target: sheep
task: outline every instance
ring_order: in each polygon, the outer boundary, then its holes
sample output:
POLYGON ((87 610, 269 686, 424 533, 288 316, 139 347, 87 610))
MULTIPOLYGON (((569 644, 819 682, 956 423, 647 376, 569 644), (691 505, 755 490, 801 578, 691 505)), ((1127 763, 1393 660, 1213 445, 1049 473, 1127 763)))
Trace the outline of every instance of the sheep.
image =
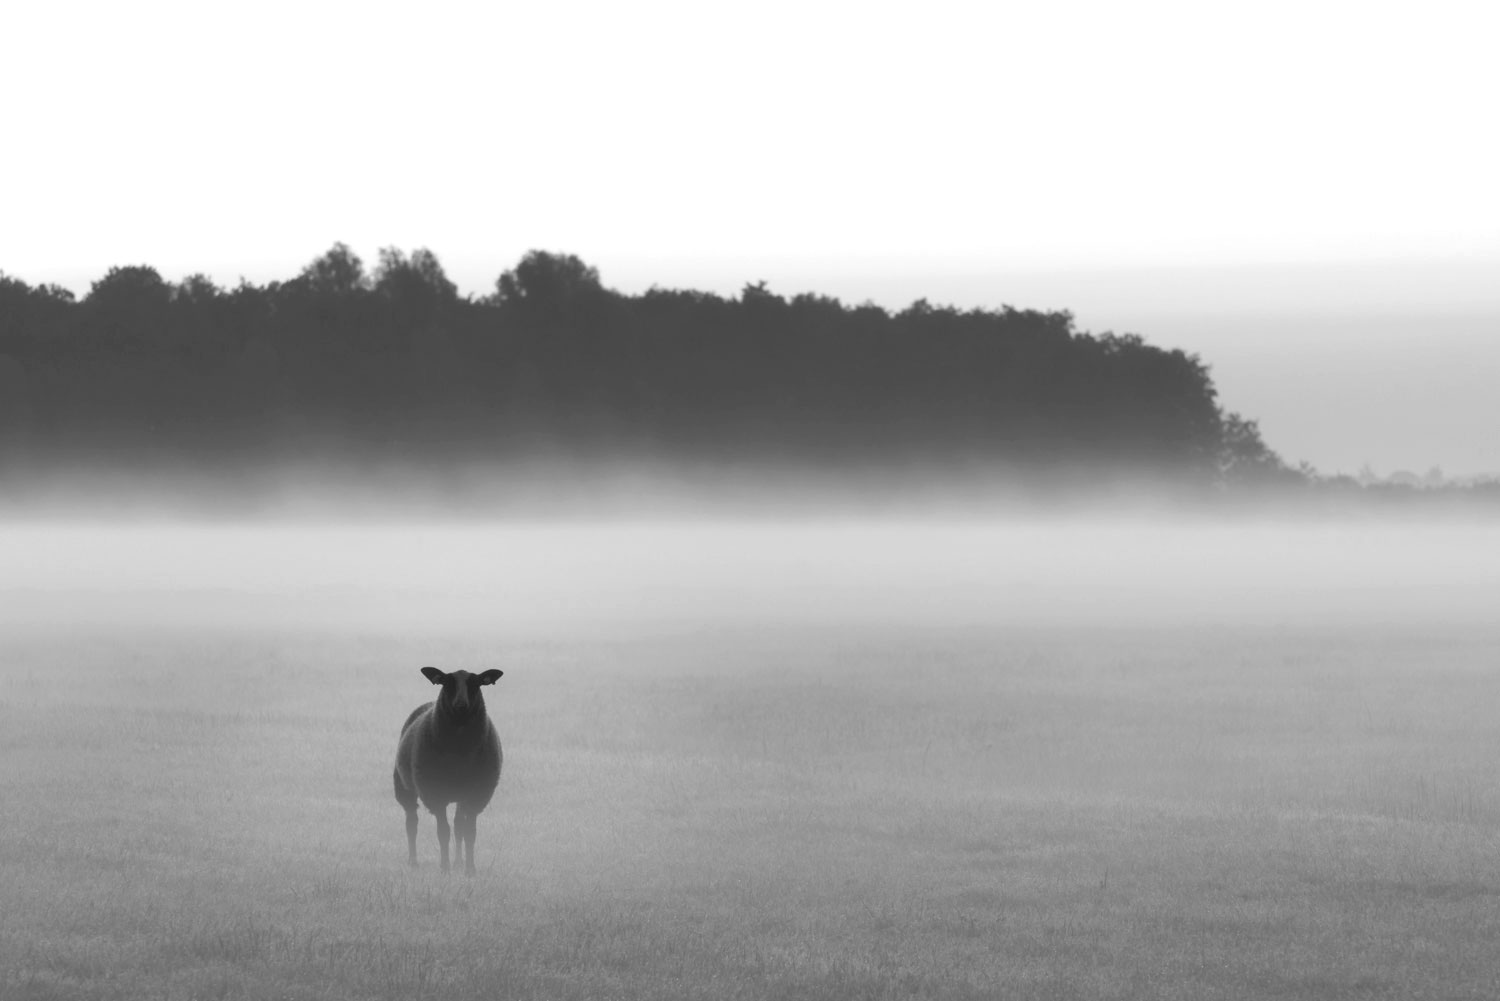
POLYGON ((463 670, 446 673, 432 666, 421 667, 422 675, 443 688, 436 701, 418 707, 409 714, 401 730, 393 775, 395 798, 405 811, 410 866, 417 866, 416 841, 419 799, 436 817, 442 871, 450 870, 448 803, 456 803, 453 820, 454 846, 468 876, 476 873, 473 856, 477 815, 488 805, 497 786, 503 759, 500 739, 486 711, 481 686, 494 684, 504 672, 492 669, 476 675, 463 670))

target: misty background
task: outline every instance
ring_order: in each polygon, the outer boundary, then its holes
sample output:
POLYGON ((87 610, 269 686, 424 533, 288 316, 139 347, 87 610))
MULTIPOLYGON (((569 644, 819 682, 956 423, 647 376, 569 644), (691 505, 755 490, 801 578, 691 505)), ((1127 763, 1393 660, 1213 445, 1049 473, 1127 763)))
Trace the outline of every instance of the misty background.
POLYGON ((0 530, 2 621, 11 626, 313 628, 351 635, 396 633, 409 638, 478 632, 515 637, 694 634, 816 626, 850 635, 899 626, 920 630, 1128 627, 1141 630, 1240 627, 1271 631, 1309 627, 1372 636, 1393 628, 1442 630, 1487 624, 1500 594, 1495 525, 1259 524, 1045 521, 1029 523, 841 521, 679 522, 405 525, 14 525, 0 530))

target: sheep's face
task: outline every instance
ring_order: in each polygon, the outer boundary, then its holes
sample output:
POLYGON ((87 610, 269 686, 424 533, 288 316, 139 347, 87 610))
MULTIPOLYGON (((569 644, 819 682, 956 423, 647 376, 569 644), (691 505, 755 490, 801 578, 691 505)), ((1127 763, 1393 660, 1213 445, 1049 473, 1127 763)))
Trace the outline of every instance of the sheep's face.
POLYGON ((423 674, 434 684, 443 687, 438 700, 439 704, 450 717, 461 720, 482 711, 484 704, 481 687, 494 684, 502 675, 503 671, 492 669, 476 675, 460 670, 449 673, 430 666, 421 668, 423 674))

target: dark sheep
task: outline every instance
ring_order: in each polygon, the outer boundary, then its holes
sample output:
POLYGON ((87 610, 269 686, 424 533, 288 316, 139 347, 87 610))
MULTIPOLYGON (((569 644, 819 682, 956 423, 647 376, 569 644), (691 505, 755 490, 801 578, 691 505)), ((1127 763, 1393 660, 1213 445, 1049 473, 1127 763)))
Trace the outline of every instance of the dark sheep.
POLYGON ((443 686, 437 700, 414 709, 402 726, 393 776, 395 797, 405 811, 410 864, 416 867, 416 837, 419 800, 436 818, 442 871, 450 870, 448 804, 455 803, 453 827, 456 850, 470 876, 476 871, 473 857, 477 815, 488 805, 497 786, 503 758, 500 739, 487 713, 481 687, 495 683, 504 672, 492 669, 476 675, 460 669, 449 674, 430 666, 420 669, 433 684, 443 686))

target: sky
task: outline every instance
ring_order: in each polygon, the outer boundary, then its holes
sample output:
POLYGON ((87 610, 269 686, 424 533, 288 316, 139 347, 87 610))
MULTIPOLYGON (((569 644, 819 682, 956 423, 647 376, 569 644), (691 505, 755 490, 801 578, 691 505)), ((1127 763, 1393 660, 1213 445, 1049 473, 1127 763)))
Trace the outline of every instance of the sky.
POLYGON ((1444 468, 1450 475, 1500 471, 1500 184, 1500 131, 1493 127, 1500 12, 1491 2, 1206 4, 1199 2, 855 3, 283 3, 51 3, 7 10, 0 87, 8 96, 0 270, 32 282, 55 281, 82 293, 112 265, 150 263, 171 280, 202 271, 224 284, 287 278, 338 240, 373 262, 379 247, 432 248, 464 292, 483 293, 530 248, 577 253, 625 293, 657 285, 737 292, 747 281, 898 307, 919 297, 966 307, 1071 308, 1084 329, 1140 332, 1154 343, 1199 352, 1212 366, 1225 406, 1254 418, 1281 454, 1332 471, 1444 468))

